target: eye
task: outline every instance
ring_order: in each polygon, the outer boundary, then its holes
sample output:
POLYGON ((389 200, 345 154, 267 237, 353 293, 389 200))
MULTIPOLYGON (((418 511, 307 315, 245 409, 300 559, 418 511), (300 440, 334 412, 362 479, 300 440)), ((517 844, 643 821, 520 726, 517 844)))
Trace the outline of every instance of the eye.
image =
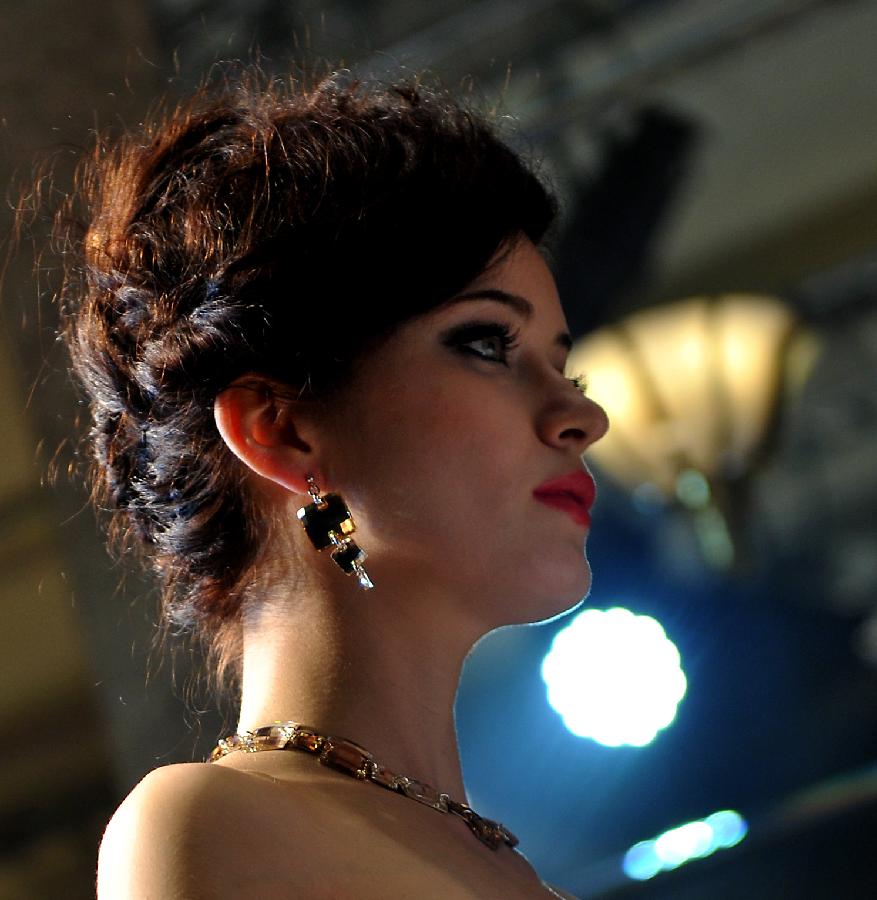
POLYGON ((508 365, 508 353, 517 345, 519 333, 503 323, 488 323, 467 323, 457 327, 444 337, 444 343, 463 353, 483 359, 508 365))

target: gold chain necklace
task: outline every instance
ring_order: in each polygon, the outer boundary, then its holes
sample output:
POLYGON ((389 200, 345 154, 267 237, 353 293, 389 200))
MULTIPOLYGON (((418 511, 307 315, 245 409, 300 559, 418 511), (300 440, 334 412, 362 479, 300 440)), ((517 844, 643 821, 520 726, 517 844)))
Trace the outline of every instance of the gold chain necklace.
POLYGON ((234 734, 220 740, 207 759, 211 763, 234 751, 256 752, 271 750, 296 750, 316 755, 321 763, 343 772, 359 780, 367 780, 417 801, 445 814, 450 813, 463 819, 477 838, 495 851, 504 843, 511 847, 518 845, 518 838, 502 825, 479 815, 466 804, 452 800, 448 795, 437 791, 427 784, 393 772, 376 762, 372 754, 359 745, 346 739, 320 734, 310 727, 291 721, 262 726, 242 734, 234 734))

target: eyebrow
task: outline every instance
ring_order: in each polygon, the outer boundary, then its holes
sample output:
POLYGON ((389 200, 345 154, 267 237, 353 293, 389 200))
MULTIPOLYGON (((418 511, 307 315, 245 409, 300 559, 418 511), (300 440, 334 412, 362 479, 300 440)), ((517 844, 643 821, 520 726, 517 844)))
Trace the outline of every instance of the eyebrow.
MULTIPOLYGON (((514 294, 498 289, 482 289, 463 293, 455 296, 442 305, 449 305, 472 300, 492 300, 503 304, 513 309, 525 319, 530 321, 534 314, 534 308, 530 301, 520 295, 514 294)), ((568 332, 562 331, 555 338, 554 344, 569 351, 573 343, 571 336, 568 332)))

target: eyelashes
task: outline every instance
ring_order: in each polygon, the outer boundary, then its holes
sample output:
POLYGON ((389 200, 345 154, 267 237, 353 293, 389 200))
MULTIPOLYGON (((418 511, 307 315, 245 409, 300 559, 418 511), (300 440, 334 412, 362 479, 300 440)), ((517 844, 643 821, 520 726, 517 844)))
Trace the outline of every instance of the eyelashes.
POLYGON ((519 331, 499 322, 473 322, 460 325, 452 330, 444 339, 444 343, 460 351, 489 361, 493 361, 508 365, 508 353, 518 345, 519 331), (481 349, 475 348, 480 343, 481 349))
POLYGON ((588 385, 587 378, 582 374, 576 374, 567 378, 580 393, 584 395, 587 395, 588 385))
MULTIPOLYGON (((518 346, 520 331, 502 322, 469 322, 457 326, 443 336, 443 343, 467 355, 471 355, 484 360, 509 365, 508 354, 518 346)), ((566 377, 572 386, 584 396, 587 392, 587 379, 582 373, 566 377)))

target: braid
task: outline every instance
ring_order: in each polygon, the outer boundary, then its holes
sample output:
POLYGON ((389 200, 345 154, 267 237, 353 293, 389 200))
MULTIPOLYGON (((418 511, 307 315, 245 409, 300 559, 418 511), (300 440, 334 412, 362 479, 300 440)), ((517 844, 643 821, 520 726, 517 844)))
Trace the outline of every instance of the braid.
POLYGON ((252 370, 328 400, 344 381, 357 358, 396 325, 446 300, 480 273, 503 242, 522 231, 538 244, 555 213, 553 200, 528 168, 479 117, 425 86, 368 87, 337 75, 309 87, 268 81, 249 70, 234 84, 206 86, 181 105, 113 143, 102 141, 79 169, 78 188, 61 214, 66 222, 84 200, 86 222, 77 241, 72 228, 59 226, 70 261, 61 295, 63 330, 75 373, 89 403, 93 496, 99 508, 109 511, 111 536, 120 548, 138 547, 160 580, 164 627, 181 626, 201 640, 208 654, 208 678, 219 693, 232 693, 239 685, 242 612, 271 539, 241 466, 220 438, 212 416, 215 397, 235 379, 252 370), (309 338, 314 332, 326 336, 317 348, 309 338))

